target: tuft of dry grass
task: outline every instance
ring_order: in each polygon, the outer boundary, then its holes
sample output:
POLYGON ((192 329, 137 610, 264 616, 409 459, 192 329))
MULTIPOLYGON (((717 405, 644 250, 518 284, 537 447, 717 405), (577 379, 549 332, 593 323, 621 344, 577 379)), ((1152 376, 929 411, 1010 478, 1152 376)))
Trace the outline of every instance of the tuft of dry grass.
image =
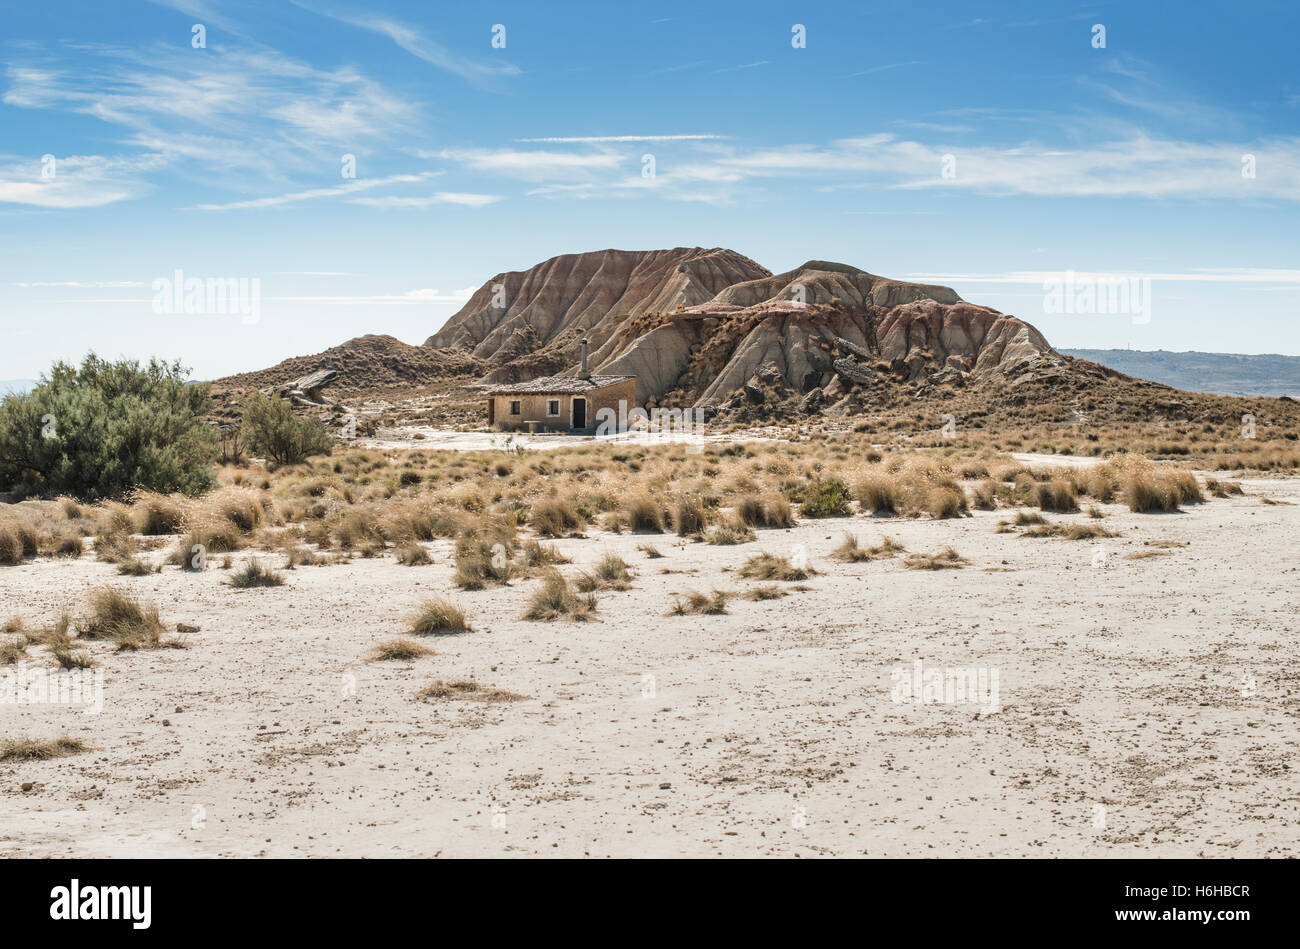
POLYGON ((417 542, 411 542, 396 549, 394 553, 396 562, 401 565, 409 566, 426 565, 431 564, 433 561, 427 550, 417 542))
POLYGON ((91 668, 97 665, 94 659, 84 653, 74 652, 69 644, 58 643, 50 647, 50 653, 60 668, 65 669, 80 669, 91 668))
POLYGON ((458 539, 455 554, 455 572, 452 581, 460 588, 468 591, 484 589, 489 583, 507 584, 511 575, 511 566, 509 560, 509 546, 501 541, 494 542, 494 536, 465 535, 458 539))
POLYGON ((52 740, 20 739, 6 739, 0 743, 0 761, 13 761, 44 760, 69 756, 89 750, 87 745, 81 740, 65 736, 52 740))
POLYGON ((540 501, 532 507, 529 518, 529 523, 540 536, 557 538, 579 534, 586 525, 586 520, 571 501, 556 496, 540 501))
POLYGON ((926 570, 949 569, 957 569, 965 566, 970 562, 960 555, 951 547, 947 546, 937 553, 929 554, 910 554, 903 559, 904 566, 908 569, 922 569, 926 570))
POLYGON ((433 597, 423 601, 412 618, 410 632, 417 635, 445 635, 471 631, 464 612, 448 600, 440 597, 433 597))
POLYGON ((830 554, 833 558, 842 562, 860 562, 888 558, 904 550, 903 545, 896 540, 886 536, 879 545, 868 548, 861 547, 858 538, 850 532, 845 532, 841 544, 830 554))
POLYGON ((745 594, 743 598, 755 601, 764 601, 778 599, 789 595, 789 591, 783 588, 772 585, 754 587, 745 594))
POLYGON ((758 535, 739 517, 718 521, 705 529, 702 536, 705 543, 712 545, 736 545, 755 541, 758 535))
POLYGON ((186 510, 186 500, 180 495, 165 495, 150 491, 140 491, 135 495, 131 515, 136 533, 147 535, 169 535, 181 532, 186 510))
POLYGON ((637 549, 646 555, 647 559, 660 559, 664 556, 660 551, 652 545, 645 544, 637 546, 637 549))
POLYGON ((509 703, 528 700, 528 696, 500 689, 482 687, 474 680, 461 680, 449 682, 438 680, 416 693, 419 700, 429 702, 452 699, 460 699, 490 703, 509 703))
POLYGON ((679 498, 673 510, 672 517, 673 527, 678 536, 685 537, 701 533, 705 525, 705 515, 702 502, 697 496, 688 495, 679 498))
POLYGON ((789 582, 806 580, 817 571, 809 567, 795 567, 788 558, 765 552, 761 552, 749 558, 739 569, 738 575, 743 578, 769 581, 773 580, 789 582))
POLYGON ((22 661, 27 658, 28 638, 20 635, 11 640, 0 643, 0 665, 11 665, 22 661))
POLYGON ((229 586, 239 589, 282 586, 285 581, 283 576, 257 559, 252 559, 247 562, 239 569, 232 574, 226 582, 229 586))
POLYGON ((367 658, 368 662, 387 661, 409 661, 428 655, 433 655, 434 651, 415 640, 405 637, 397 637, 380 643, 373 647, 367 658))
POLYGON ((625 499, 621 505, 620 514, 621 523, 633 532, 650 533, 663 533, 665 517, 660 507, 647 492, 636 492, 625 499))
POLYGON ((1078 509, 1076 492, 1072 483, 1062 480, 1055 480, 1048 482, 1035 483, 1033 490, 1033 500, 1041 510, 1056 512, 1071 512, 1078 509))
POLYGON ((689 591, 684 594, 674 594, 674 605, 665 615, 671 616, 680 615, 718 615, 727 613, 726 606, 730 594, 724 591, 714 590, 709 596, 696 591, 689 591))
POLYGON ((591 572, 579 572, 574 582, 579 592, 588 593, 605 589, 622 591, 630 588, 631 573, 629 565, 616 555, 610 554, 604 557, 591 572))
POLYGON ((1214 498, 1224 498, 1236 495, 1245 495, 1240 482, 1222 481, 1215 479, 1207 479, 1206 487, 1214 498))
POLYGON ((161 571, 161 565, 154 567, 136 555, 117 562, 116 571, 119 575, 130 576, 144 576, 161 571))
MULTIPOLYGON (((114 642, 119 650, 130 650, 159 648, 168 644, 163 641, 164 624, 155 606, 143 604, 126 592, 108 586, 95 589, 90 595, 87 614, 77 623, 77 635, 90 639, 100 639, 114 642)), ((51 637, 56 640, 67 637, 66 613, 51 632, 51 637)))
POLYGON ((552 621, 563 618, 575 621, 589 621, 597 609, 597 599, 593 592, 582 594, 576 593, 564 576, 556 570, 551 570, 544 576, 542 584, 530 599, 528 608, 524 615, 525 620, 552 621))

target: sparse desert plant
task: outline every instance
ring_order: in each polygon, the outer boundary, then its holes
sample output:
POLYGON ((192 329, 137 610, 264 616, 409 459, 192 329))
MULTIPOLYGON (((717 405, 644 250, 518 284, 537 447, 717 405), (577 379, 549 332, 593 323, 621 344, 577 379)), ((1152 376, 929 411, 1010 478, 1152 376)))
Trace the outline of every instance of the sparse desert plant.
POLYGON ((0 643, 0 665, 9 665, 17 663, 26 658, 29 641, 26 636, 19 635, 13 639, 0 643))
POLYGON ((788 498, 780 494, 771 494, 761 497, 751 494, 741 498, 735 505, 735 514, 744 524, 750 527, 779 528, 791 527, 794 522, 793 512, 788 498))
POLYGON ((394 553, 397 563, 406 566, 426 565, 433 562, 427 550, 418 543, 412 542, 396 549, 394 553))
POLYGON ((1207 479, 1206 487, 1215 498, 1224 498, 1235 495, 1243 495, 1244 493, 1240 482, 1222 481, 1215 479, 1207 479))
POLYGON ((65 669, 82 669, 94 667, 96 663, 94 659, 84 653, 74 652, 70 645, 60 643, 51 646, 50 653, 60 668, 65 669))
POLYGON ((937 484, 928 488, 919 496, 916 509, 921 510, 933 517, 942 519, 956 517, 966 513, 969 508, 965 493, 959 485, 937 484))
POLYGON ((678 498, 673 511, 673 527, 678 536, 685 537, 700 533, 705 525, 705 515, 703 505, 699 497, 694 495, 687 495, 678 498))
POLYGON ((286 558, 285 569, 294 569, 299 566, 313 566, 323 564, 327 562, 325 558, 309 548, 304 546, 297 546, 286 550, 286 558))
MULTIPOLYGON (((77 623, 77 631, 80 636, 90 639, 100 639, 114 642, 119 650, 130 650, 154 648, 164 645, 162 637, 164 625, 155 606, 142 604, 130 594, 112 587, 100 587, 90 594, 87 614, 77 623)), ((56 636, 61 632, 66 636, 66 625, 62 617, 52 634, 56 636)))
POLYGON ((410 633, 418 635, 445 635, 471 631, 464 612, 448 600, 440 597, 434 597, 425 600, 419 605, 412 619, 410 633))
POLYGON ((409 661, 428 655, 433 655, 434 651, 415 640, 405 637, 400 637, 387 640, 376 645, 369 654, 367 660, 371 662, 382 661, 409 661))
POLYGON ((110 563, 118 563, 129 559, 135 555, 137 548, 136 540, 129 533, 113 531, 101 534, 95 538, 92 547, 98 560, 110 563))
POLYGON ((138 557, 130 557, 117 563, 116 571, 119 575, 130 576, 145 576, 158 571, 147 562, 138 557))
POLYGON ((550 621, 565 618, 576 621, 588 621, 597 608, 597 601, 594 593, 581 594, 574 592, 566 578, 557 571, 552 570, 543 579, 542 584, 532 597, 524 617, 529 620, 550 621))
POLYGON ((960 555, 952 547, 948 546, 933 554, 916 553, 907 555, 903 562, 906 569, 920 569, 929 570, 962 568, 970 562, 960 555))
POLYGON ((20 739, 7 739, 0 742, 0 761, 12 761, 43 760, 68 756, 86 751, 89 747, 81 740, 65 736, 52 740, 20 739))
POLYGON ((632 532, 663 533, 664 516, 660 507, 647 492, 637 492, 625 499, 620 508, 622 521, 632 532))
POLYGON ((507 545, 500 543, 493 544, 490 537, 472 536, 458 539, 455 554, 455 572, 452 580, 463 590, 482 590, 489 583, 505 584, 510 580, 511 570, 507 545))
POLYGON ((766 601, 781 598, 789 595, 789 591, 783 588, 772 585, 766 585, 753 588, 744 595, 746 599, 757 601, 766 601))
POLYGON ((757 535, 744 521, 738 518, 732 518, 716 522, 706 528, 702 535, 705 543, 712 545, 735 545, 751 542, 757 539, 757 535))
POLYGON ((992 510, 996 508, 997 504, 998 483, 989 477, 974 487, 972 497, 973 506, 979 510, 992 510))
POLYGON ((535 540, 530 540, 522 546, 517 557, 517 561, 522 571, 526 574, 530 574, 542 569, 559 564, 571 563, 570 558, 564 556, 554 544, 543 544, 535 540))
POLYGON ((287 400, 253 391, 244 395, 240 402, 243 412, 241 433, 250 451, 265 458, 277 467, 299 464, 314 455, 329 454, 334 444, 334 437, 319 419, 296 415, 287 400))
POLYGON ((842 542, 831 554, 832 558, 845 562, 858 562, 889 558, 904 550, 903 545, 896 540, 887 536, 883 538, 880 544, 867 548, 862 547, 857 537, 850 532, 845 532, 842 542))
POLYGON ((629 565, 616 555, 610 554, 604 557, 591 572, 580 572, 575 579, 574 583, 580 593, 589 593, 599 590, 606 589, 623 591, 630 588, 631 575, 629 565))
POLYGON ((801 517, 815 518, 849 516, 852 512, 850 491, 844 481, 836 477, 829 477, 817 481, 804 492, 803 499, 799 509, 801 517))
POLYGON ((646 555, 647 559, 661 559, 664 555, 656 548, 652 545, 646 544, 638 545, 637 549, 646 555))
POLYGON ((727 592, 714 590, 709 596, 696 591, 689 591, 684 594, 674 594, 674 605, 666 615, 717 615, 727 613, 726 606, 729 596, 727 592))
POLYGON ((581 531, 586 522, 572 502, 556 497, 552 497, 540 501, 532 507, 528 523, 542 536, 551 537, 565 537, 581 531))
POLYGON ((816 572, 810 567, 792 565, 789 558, 775 555, 765 551, 750 557, 739 569, 738 574, 742 578, 768 581, 773 580, 790 582, 805 580, 816 572))
POLYGON ((463 699, 491 703, 508 703, 528 700, 527 696, 501 689, 485 688, 472 680, 461 680, 449 682, 438 680, 416 693, 419 700, 428 702, 451 699, 463 699))
POLYGON ((1034 487, 1034 500, 1040 510, 1056 512, 1068 512, 1077 510, 1077 500, 1074 487, 1070 482, 1062 480, 1055 480, 1048 482, 1039 482, 1034 487))
POLYGON ((234 572, 226 582, 231 587, 242 589, 258 587, 282 586, 285 581, 283 576, 257 559, 250 559, 239 569, 234 572))
POLYGON ((855 494, 862 507, 873 515, 892 515, 898 513, 901 491, 896 477, 883 472, 879 472, 862 476, 855 485, 855 494))
POLYGON ((139 491, 135 496, 132 514, 136 533, 147 535, 168 535, 180 532, 185 515, 184 498, 178 495, 166 495, 150 491, 139 491))

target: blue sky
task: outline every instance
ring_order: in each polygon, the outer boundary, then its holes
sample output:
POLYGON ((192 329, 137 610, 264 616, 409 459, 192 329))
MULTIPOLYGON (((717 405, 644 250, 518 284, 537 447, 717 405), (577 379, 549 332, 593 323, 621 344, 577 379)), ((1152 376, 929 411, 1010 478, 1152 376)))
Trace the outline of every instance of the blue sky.
POLYGON ((1300 72, 1293 50, 1300 14, 1293 3, 658 3, 434 4, 404 0, 263 2, 246 0, 9 4, 0 45, 0 378, 33 377, 54 359, 99 354, 180 358, 201 378, 258 368, 371 332, 422 342, 488 277, 563 253, 614 247, 728 246, 779 272, 811 259, 834 259, 889 276, 947 283, 969 300, 1029 319, 1055 346, 1300 353, 1300 72), (1066 271, 1152 279, 1150 318, 1044 313, 1044 280, 1066 271), (203 278, 259 278, 259 318, 154 312, 152 282, 178 271, 203 278), (204 25, 206 48, 193 48, 193 25, 204 25), (343 155, 355 155, 355 177, 343 177, 343 155), (1255 177, 1242 176, 1243 155, 1254 156, 1255 177), (1095 25, 1105 26, 1105 48, 1094 47, 1095 25), (793 45, 795 24, 804 26, 806 46, 793 45))

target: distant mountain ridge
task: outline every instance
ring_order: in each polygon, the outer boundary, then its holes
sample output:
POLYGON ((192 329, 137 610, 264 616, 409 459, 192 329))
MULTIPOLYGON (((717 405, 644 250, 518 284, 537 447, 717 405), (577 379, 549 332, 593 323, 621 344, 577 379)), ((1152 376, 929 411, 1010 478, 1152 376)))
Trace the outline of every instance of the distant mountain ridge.
POLYGON ((1102 364, 1125 374, 1162 383, 1181 390, 1224 395, 1289 397, 1300 398, 1300 357, 1275 354, 1252 355, 1190 351, 1185 352, 1125 350, 1063 349, 1062 353, 1102 364))

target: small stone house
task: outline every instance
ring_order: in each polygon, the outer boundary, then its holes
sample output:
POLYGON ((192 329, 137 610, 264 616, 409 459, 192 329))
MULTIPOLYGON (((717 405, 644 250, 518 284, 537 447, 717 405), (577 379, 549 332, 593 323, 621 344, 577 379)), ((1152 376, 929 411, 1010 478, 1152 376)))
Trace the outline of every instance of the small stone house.
POLYGON ((628 412, 634 405, 635 377, 620 375, 593 375, 585 378, 578 376, 553 376, 516 384, 497 387, 489 392, 488 418, 489 426, 507 430, 516 429, 544 432, 558 431, 594 435, 598 422, 597 414, 603 409, 612 409, 615 418, 626 418, 628 412), (620 414, 620 400, 625 404, 620 414))
POLYGON ((599 422, 598 413, 605 408, 611 410, 615 420, 624 420, 635 405, 635 375, 593 375, 587 372, 587 345, 584 339, 580 374, 550 376, 521 383, 498 386, 488 391, 488 427, 506 430, 595 434, 599 422))

